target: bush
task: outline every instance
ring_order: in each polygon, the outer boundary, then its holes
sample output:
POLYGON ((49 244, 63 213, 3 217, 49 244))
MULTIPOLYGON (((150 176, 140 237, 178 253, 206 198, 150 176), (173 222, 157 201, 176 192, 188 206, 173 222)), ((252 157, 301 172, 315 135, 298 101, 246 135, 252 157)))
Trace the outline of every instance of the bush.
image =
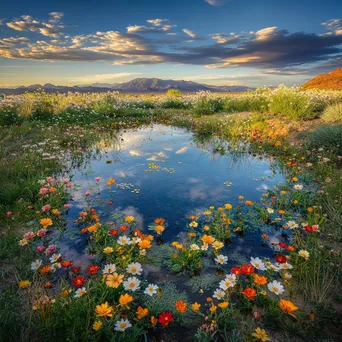
POLYGON ((338 153, 342 154, 342 125, 337 125, 335 126, 323 126, 319 128, 315 131, 309 134, 307 138, 307 141, 309 148, 325 148, 334 150, 338 153))
POLYGON ((47 121, 51 120, 54 114, 54 105, 48 95, 42 94, 42 95, 38 97, 36 102, 34 104, 32 115, 32 119, 47 121))
POLYGON ((173 98, 169 97, 171 98, 166 99, 161 105, 162 108, 173 109, 185 109, 189 108, 189 104, 185 102, 181 99, 177 98, 173 98))
POLYGON ((182 95, 181 91, 176 89, 170 89, 166 92, 166 96, 177 97, 181 97, 182 95))
POLYGON ((211 92, 207 91, 199 91, 195 96, 192 104, 193 106, 194 113, 196 116, 207 115, 212 114, 219 111, 223 109, 223 104, 222 99, 215 97, 211 92))
POLYGON ((18 114, 16 106, 10 103, 5 103, 1 104, 0 102, 0 126, 20 124, 22 120, 18 114))
POLYGON ((330 105, 325 109, 323 114, 322 117, 323 120, 329 122, 341 122, 342 120, 342 103, 338 103, 336 104, 330 105))

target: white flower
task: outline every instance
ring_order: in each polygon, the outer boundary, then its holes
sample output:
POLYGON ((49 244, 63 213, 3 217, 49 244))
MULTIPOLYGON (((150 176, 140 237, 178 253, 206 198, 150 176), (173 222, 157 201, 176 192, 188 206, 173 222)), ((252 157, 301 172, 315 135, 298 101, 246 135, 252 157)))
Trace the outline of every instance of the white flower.
POLYGON ((298 228, 298 224, 294 221, 288 221, 287 224, 290 229, 293 229, 298 228))
POLYGON ((123 285, 126 290, 136 291, 139 287, 140 283, 140 280, 138 278, 134 277, 130 277, 126 280, 128 281, 123 282, 123 285))
POLYGON ((201 246, 201 250, 203 251, 207 251, 209 246, 207 243, 205 243, 201 246))
POLYGON ((52 270, 53 272, 58 269, 61 268, 61 263, 57 262, 54 263, 50 266, 52 266, 52 270))
POLYGON ((227 289, 235 286, 236 284, 236 277, 231 277, 234 275, 228 275, 226 278, 219 283, 219 287, 224 290, 228 290, 227 289))
POLYGON ((114 330, 117 331, 118 331, 122 332, 131 327, 132 327, 132 324, 128 321, 130 320, 124 319, 122 319, 116 322, 114 330))
POLYGON ((309 253, 308 251, 304 250, 300 250, 299 252, 298 250, 298 255, 306 259, 308 259, 310 254, 309 253))
POLYGON ((200 249, 198 245, 196 244, 191 244, 190 246, 191 250, 196 251, 194 250, 199 250, 200 249))
POLYGON ((213 297, 219 300, 223 299, 225 295, 225 292, 223 291, 219 288, 220 289, 216 289, 213 295, 213 297))
POLYGON ((61 254, 54 254, 49 258, 51 259, 49 259, 51 263, 57 262, 61 257, 61 254))
POLYGON ((128 237, 124 235, 125 236, 120 236, 117 241, 119 245, 131 245, 132 243, 131 239, 128 237))
POLYGON ((136 275, 141 275, 142 271, 143 271, 142 267, 140 263, 136 262, 137 263, 132 263, 127 266, 126 271, 131 274, 136 275))
POLYGON ((152 297, 153 295, 157 293, 158 286, 153 284, 149 284, 147 288, 145 289, 144 293, 152 297))
POLYGON ((141 256, 145 256, 146 254, 146 249, 140 249, 139 253, 141 256))
POLYGON ((286 270, 287 269, 293 269, 293 266, 290 264, 286 262, 284 263, 283 263, 279 265, 280 269, 286 270))
POLYGON ((75 298, 79 298, 81 297, 87 292, 85 287, 81 287, 83 288, 80 288, 76 291, 74 296, 75 298))
POLYGON ((294 187, 295 190, 302 190, 303 189, 303 185, 299 184, 295 184, 294 187))
POLYGON ((115 272, 116 270, 116 265, 114 264, 106 264, 102 272, 104 274, 111 274, 115 272))
POLYGON ((37 259, 37 260, 31 263, 31 270, 34 270, 35 271, 39 269, 42 264, 42 260, 37 259))
POLYGON ((273 264, 270 262, 265 262, 265 267, 268 269, 276 272, 279 271, 279 267, 278 266, 273 264))
POLYGON ((251 257, 251 262, 250 260, 251 265, 257 269, 262 271, 266 270, 266 267, 264 263, 261 259, 257 257, 255 258, 251 257))
POLYGON ((274 209, 270 208, 267 208, 267 210, 269 214, 273 214, 274 213, 274 209))
POLYGON ((228 257, 223 255, 218 255, 215 259, 215 260, 218 264, 222 265, 227 263, 228 257))
POLYGON ((284 288, 282 284, 279 282, 274 280, 273 282, 268 283, 267 288, 268 286, 269 291, 270 291, 278 295, 282 294, 284 292, 284 288))
POLYGON ((132 240, 133 245, 134 244, 138 244, 141 240, 141 238, 137 237, 133 237, 132 240))
POLYGON ((197 228, 198 227, 198 223, 195 221, 192 222, 188 225, 193 228, 197 228))

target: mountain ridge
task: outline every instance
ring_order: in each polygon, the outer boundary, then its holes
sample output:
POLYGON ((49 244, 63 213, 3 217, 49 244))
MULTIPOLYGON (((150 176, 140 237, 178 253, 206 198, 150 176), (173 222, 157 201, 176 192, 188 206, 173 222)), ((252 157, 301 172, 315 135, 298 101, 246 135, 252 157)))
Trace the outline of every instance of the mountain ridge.
POLYGON ((342 90, 342 68, 338 68, 326 74, 321 74, 315 77, 304 84, 302 86, 303 89, 325 89, 338 90, 342 90))

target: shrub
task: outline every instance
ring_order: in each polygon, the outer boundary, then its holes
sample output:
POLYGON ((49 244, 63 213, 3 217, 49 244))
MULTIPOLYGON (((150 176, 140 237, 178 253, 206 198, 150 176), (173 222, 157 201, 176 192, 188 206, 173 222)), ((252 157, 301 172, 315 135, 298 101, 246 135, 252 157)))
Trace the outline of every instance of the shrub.
POLYGON ((198 116, 212 114, 219 111, 223 109, 223 104, 222 99, 215 97, 211 92, 207 91, 201 91, 197 93, 196 94, 192 103, 194 112, 194 114, 198 116))
POLYGON ((48 96, 44 93, 40 94, 42 95, 37 96, 37 100, 35 102, 33 107, 32 118, 38 120, 47 121, 51 120, 54 114, 54 105, 52 101, 53 98, 48 96))
POLYGON ((161 106, 162 108, 173 109, 185 109, 189 108, 189 104, 185 102, 181 99, 176 97, 171 97, 162 102, 161 106))
POLYGON ((9 125, 20 124, 22 121, 18 113, 17 108, 14 103, 8 103, 4 101, 3 103, 0 103, 0 126, 9 125))
POLYGON ((166 92, 166 96, 177 97, 181 97, 182 95, 181 91, 176 89, 170 89, 166 92))
POLYGON ((319 128, 315 131, 309 134, 307 138, 307 141, 309 148, 326 148, 334 150, 337 152, 342 154, 342 125, 337 125, 335 126, 323 126, 319 128))
POLYGON ((324 121, 331 122, 341 122, 342 120, 342 103, 338 103, 331 105, 327 106, 323 113, 322 118, 324 121))

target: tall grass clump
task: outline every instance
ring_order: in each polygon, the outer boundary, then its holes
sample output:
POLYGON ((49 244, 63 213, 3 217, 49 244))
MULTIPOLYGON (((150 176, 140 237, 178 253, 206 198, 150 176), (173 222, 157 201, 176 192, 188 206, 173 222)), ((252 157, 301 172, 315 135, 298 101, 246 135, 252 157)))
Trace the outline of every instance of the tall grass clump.
POLYGON ((224 102, 224 109, 229 112, 253 112, 266 113, 268 110, 268 100, 264 93, 260 91, 256 91, 254 92, 234 97, 227 97, 224 102))
POLYGON ((199 91, 194 97, 192 103, 195 116, 207 115, 212 114, 219 111, 223 109, 223 104, 222 99, 218 98, 212 93, 208 91, 199 91))
POLYGON ((332 150, 338 153, 342 154, 342 125, 338 125, 334 126, 323 126, 312 132, 307 136, 307 144, 309 148, 316 149, 324 148, 332 150))
POLYGON ((327 122, 342 122, 342 103, 337 103, 327 106, 325 109, 322 116, 322 119, 327 122))
POLYGON ((297 88, 291 87, 280 86, 271 92, 270 96, 269 105, 269 111, 274 114, 281 115, 288 119, 297 121, 302 120, 308 120, 316 118, 319 114, 316 109, 314 104, 310 97, 305 94, 305 92, 299 91, 297 88))

